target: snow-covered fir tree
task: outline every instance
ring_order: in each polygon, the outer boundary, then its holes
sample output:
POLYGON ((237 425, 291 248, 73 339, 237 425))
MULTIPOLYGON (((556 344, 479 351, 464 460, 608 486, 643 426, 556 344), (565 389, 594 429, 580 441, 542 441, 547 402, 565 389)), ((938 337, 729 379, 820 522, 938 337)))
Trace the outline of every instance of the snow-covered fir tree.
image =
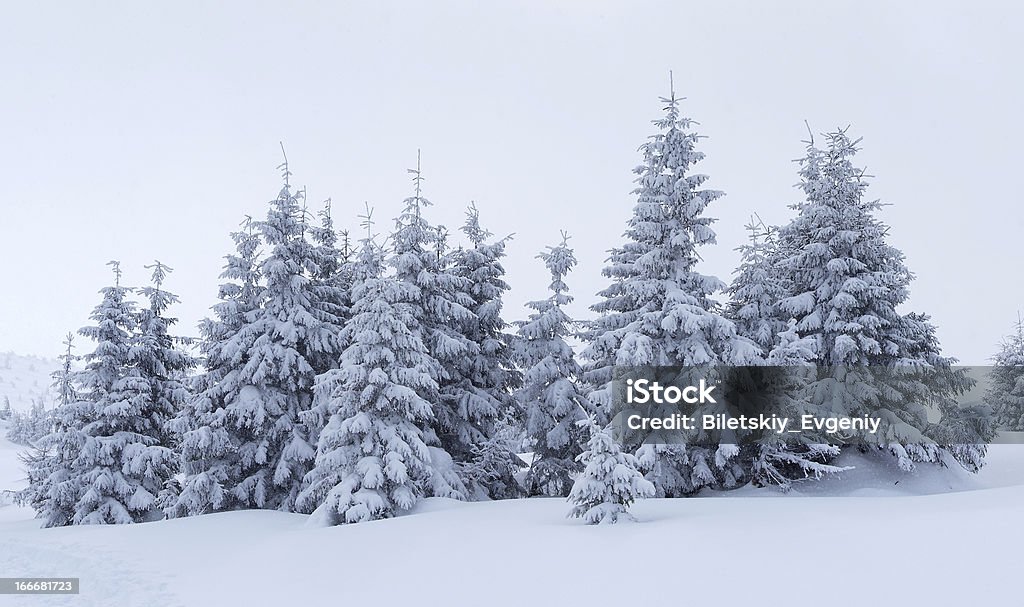
POLYGON ((474 445, 472 449, 472 459, 461 467, 461 475, 470 495, 481 499, 485 497, 496 500, 521 498, 524 494, 524 489, 518 478, 524 463, 519 454, 523 439, 520 427, 503 421, 498 423, 493 435, 482 444, 474 445), (478 488, 475 496, 472 488, 478 488))
POLYGON ((9 420, 13 413, 10 403, 10 399, 5 395, 3 399, 2 403, 0 403, 0 420, 9 420))
POLYGON ((779 335, 787 329, 786 319, 781 318, 777 305, 787 294, 785 276, 778 273, 775 264, 777 250, 774 231, 759 220, 752 220, 746 227, 749 233, 749 242, 738 248, 741 254, 741 261, 735 277, 727 290, 730 298, 725 314, 736 324, 738 334, 751 340, 761 349, 762 356, 767 357, 779 340, 779 335))
MULTIPOLYGON (((136 390, 140 409, 146 411, 151 425, 150 435, 157 439, 159 445, 171 449, 177 449, 180 436, 175 423, 192 397, 188 375, 198 364, 197 359, 186 351, 192 340, 173 337, 169 330, 178 320, 166 315, 168 308, 179 301, 177 296, 162 287, 172 269, 158 260, 145 268, 151 269, 151 285, 137 290, 150 304, 139 311, 138 325, 132 340, 131 362, 141 381, 136 390)), ((165 479, 164 489, 160 492, 158 502, 162 508, 175 500, 179 489, 175 476, 179 470, 180 459, 175 451, 170 478, 165 479)))
MULTIPOLYGON (((307 229, 312 243, 309 292, 311 296, 312 307, 319 321, 337 331, 334 348, 324 350, 310 358, 310 363, 318 376, 337 367, 338 358, 347 344, 343 343, 341 330, 351 316, 354 265, 352 261, 348 232, 336 232, 332 215, 332 201, 328 198, 323 209, 318 212, 319 225, 308 225, 307 229)), ((309 410, 302 412, 301 418, 311 429, 314 436, 326 425, 328 417, 324 402, 318 403, 314 395, 314 401, 309 410)))
POLYGON ((47 410, 41 399, 34 399, 29 412, 12 412, 9 417, 10 422, 7 430, 6 437, 10 442, 31 447, 50 432, 52 412, 47 410))
POLYGON ((473 300, 469 308, 475 318, 463 328, 468 337, 480 347, 476 357, 466 361, 464 373, 472 379, 474 384, 507 407, 515 406, 509 393, 520 379, 511 358, 510 339, 505 331, 508 325, 502 316, 503 298, 510 286, 504 280, 505 270, 501 261, 505 255, 505 249, 511 235, 488 243, 493 234, 480 226, 479 213, 475 204, 470 204, 462 230, 469 239, 472 246, 456 250, 453 272, 465 279, 466 291, 473 300))
POLYGON ((584 467, 583 471, 573 484, 568 499, 573 505, 569 513, 569 517, 582 518, 589 524, 608 524, 635 519, 629 512, 629 508, 637 499, 653 497, 656 492, 654 485, 639 472, 636 458, 627 452, 623 452, 607 428, 599 426, 593 419, 585 419, 578 422, 581 427, 589 427, 590 437, 585 451, 578 456, 584 467))
MULTIPOLYGON (((52 457, 46 441, 38 440, 48 436, 58 428, 53 424, 56 414, 55 410, 49 414, 45 431, 40 433, 33 441, 37 441, 31 449, 20 456, 28 479, 28 487, 16 494, 16 500, 23 505, 34 506, 41 504, 39 493, 45 481, 53 471, 53 467, 59 463, 56 458, 52 457)), ((79 399, 74 381, 73 362, 78 358, 73 354, 74 342, 74 333, 69 332, 62 343, 65 348, 63 353, 58 358, 61 362, 61 367, 51 374, 53 381, 52 387, 57 391, 57 407, 67 406, 79 399)))
POLYGON ((432 418, 432 400, 438 397, 438 363, 431 357, 421 339, 422 330, 416 312, 421 297, 417 286, 384 274, 380 250, 369 237, 363 245, 358 266, 358 280, 353 292, 353 316, 342 332, 347 345, 339 367, 317 378, 318 399, 325 400, 330 420, 319 438, 315 466, 307 477, 307 486, 299 498, 301 508, 314 511, 314 519, 328 525, 387 518, 413 507, 421 498, 431 494, 434 480, 430 452, 423 435, 432 418))
POLYGON ((271 201, 266 219, 253 225, 267 251, 255 266, 254 236, 236 236, 240 255, 230 259, 225 275, 240 282, 221 293, 229 297, 217 311, 220 321, 205 324, 206 337, 217 342, 206 346, 207 371, 182 443, 185 473, 181 496, 167 512, 172 516, 238 508, 293 509, 303 478, 313 464, 318 428, 315 415, 309 415, 313 399, 313 387, 321 362, 330 360, 339 347, 339 328, 324 315, 328 308, 313 287, 313 277, 321 270, 323 249, 316 249, 305 236, 307 229, 301 199, 288 183, 288 164, 284 165, 285 184, 277 198, 271 201))
POLYGON ((419 299, 414 304, 413 312, 422 329, 422 338, 430 356, 438 362, 439 399, 434 403, 433 429, 426 437, 429 444, 439 444, 459 464, 471 461, 473 446, 485 442, 493 432, 495 422, 502 415, 502 402, 491 393, 473 384, 472 377, 467 377, 465 363, 480 356, 480 346, 465 334, 466 327, 476 324, 479 320, 471 310, 475 303, 470 293, 470 280, 455 273, 449 256, 445 255, 443 230, 429 223, 422 213, 432 204, 422 195, 422 174, 418 164, 413 171, 414 195, 406 199, 392 238, 394 253, 389 262, 394 266, 397 279, 416 288, 419 299))
POLYGON ((157 497, 175 470, 176 461, 172 450, 160 444, 166 418, 150 397, 149 384, 134 358, 140 316, 134 303, 128 299, 130 289, 120 285, 121 271, 113 261, 116 285, 102 289, 103 299, 90 316, 96 324, 80 329, 80 334, 96 342, 95 351, 84 356, 85 368, 75 373, 74 379, 80 399, 57 408, 54 415, 54 432, 45 438, 43 444, 52 459, 46 464, 50 472, 33 490, 33 504, 47 527, 77 524, 122 524, 159 518, 159 511, 155 508, 157 497))
POLYGON ((787 253, 779 260, 780 270, 789 278, 791 295, 779 304, 785 314, 795 319, 798 336, 814 339, 817 366, 838 369, 838 376, 818 378, 829 385, 831 392, 810 388, 818 414, 882 416, 892 422, 877 437, 878 447, 894 454, 901 469, 912 470, 915 462, 941 462, 942 450, 933 437, 921 432, 927 425, 927 405, 948 398, 964 387, 954 382, 943 384, 951 393, 943 394, 938 383, 921 381, 910 372, 898 375, 891 370, 901 367, 945 370, 953 361, 939 356, 937 342, 925 349, 922 336, 934 331, 923 315, 900 315, 895 308, 907 300, 912 275, 905 266, 903 254, 885 241, 889 230, 875 215, 881 203, 865 198, 867 183, 862 170, 852 163, 859 145, 842 130, 828 134, 825 150, 810 143, 800 166, 801 186, 806 200, 794 206, 798 215, 780 231, 780 247, 787 253), (866 385, 880 388, 885 381, 884 390, 863 390, 866 385), (843 397, 837 399, 835 390, 845 390, 843 397))
POLYGON ((857 143, 840 131, 829 134, 827 151, 810 144, 801 163, 801 185, 807 200, 792 206, 799 214, 779 232, 782 246, 790 254, 779 261, 781 271, 789 277, 792 294, 781 303, 780 308, 795 319, 800 336, 815 335, 816 362, 827 365, 882 364, 892 362, 899 354, 899 344, 894 340, 899 321, 895 306, 907 298, 911 275, 904 265, 902 253, 885 242, 886 227, 872 215, 882 205, 864 198, 867 183, 852 162, 857 143))
POLYGON ((52 386, 57 392, 58 404, 62 405, 70 403, 77 399, 77 394, 74 383, 73 364, 77 357, 73 355, 74 343, 74 333, 69 332, 62 343, 64 347, 64 351, 58 358, 61 363, 60 368, 50 375, 53 380, 52 386))
MULTIPOLYGON (((615 366, 685 366, 752 363, 760 354, 756 345, 738 334, 735 324, 723 316, 712 296, 726 287, 718 278, 698 273, 699 247, 715 243, 712 219, 704 214, 708 205, 723 194, 719 191, 702 188, 708 177, 692 171, 704 154, 695 148, 700 137, 694 132, 691 120, 680 115, 679 102, 673 91, 665 102, 665 117, 653 122, 660 131, 641 147, 644 161, 637 169, 637 200, 626 228, 626 244, 613 250, 604 274, 614 282, 600 294, 602 300, 592 308, 599 313, 586 335, 586 380, 593 389, 590 395, 606 418, 609 414, 612 375, 615 366)), ((636 455, 661 496, 689 495, 706 486, 739 484, 743 476, 734 459, 734 450, 682 445, 644 445, 636 455)))
POLYGON ((196 379, 197 393, 172 426, 182 439, 179 449, 185 481, 175 502, 167 510, 168 516, 182 516, 243 506, 225 487, 227 483, 237 480, 241 473, 236 446, 225 426, 226 404, 237 397, 243 387, 241 371, 248 362, 248 352, 240 346, 253 338, 248 332, 261 311, 265 291, 262 285, 259 266, 260 240, 251 217, 246 216, 239 229, 231 235, 236 251, 225 256, 226 262, 221 278, 226 281, 219 288, 218 303, 213 306, 215 319, 206 318, 200 322, 200 351, 203 356, 204 373, 196 379))
POLYGON ((479 213, 475 204, 470 204, 462 230, 469 240, 470 246, 453 251, 452 272, 464 280, 464 287, 472 302, 467 308, 473 315, 460 331, 475 345, 474 355, 465 357, 461 362, 460 374, 465 382, 465 411, 489 411, 497 406, 499 414, 479 418, 481 430, 486 436, 485 442, 472 447, 473 455, 465 474, 471 494, 483 493, 495 499, 516 497, 518 484, 514 477, 522 463, 515 447, 514 428, 521 423, 520 410, 512 394, 521 382, 521 376, 513 361, 506 321, 502 317, 503 297, 510 287, 504 280, 505 271, 501 262, 510 236, 489 242, 493 234, 480 226, 479 213))
MULTIPOLYGON (((332 200, 327 200, 323 209, 318 212, 319 225, 307 226, 312 243, 309 288, 314 309, 323 325, 340 333, 350 314, 352 281, 352 267, 347 233, 342 233, 343 239, 339 243, 339 234, 335 229, 332 214, 332 200)), ((337 358, 343 348, 341 343, 336 339, 335 347, 313 350, 311 363, 319 374, 336 366, 337 358)))
POLYGON ((1001 428, 1012 431, 1024 431, 1024 321, 1018 320, 1013 333, 1004 339, 993 359, 993 366, 989 373, 989 386, 986 393, 986 402, 995 413, 997 423, 1001 428))
POLYGON ((533 311, 527 320, 518 324, 517 359, 524 370, 523 385, 516 395, 525 416, 527 446, 534 454, 525 481, 527 492, 532 495, 566 496, 571 488, 573 479, 580 470, 579 459, 585 441, 584 430, 578 423, 592 407, 581 384, 582 370, 566 340, 575 334, 574 323, 563 308, 573 301, 564 279, 577 262, 572 249, 567 244, 567 235, 563 232, 562 243, 539 254, 551 276, 550 297, 526 304, 533 311))
POLYGON ((138 290, 149 301, 149 306, 140 310, 138 326, 133 338, 130 361, 146 384, 139 396, 148 400, 145 409, 151 417, 152 433, 162 445, 171 447, 176 439, 169 420, 180 414, 191 395, 187 376, 199 362, 185 350, 191 341, 172 336, 169 331, 178 320, 166 315, 168 308, 179 301, 177 296, 163 288, 163 284, 172 268, 157 261, 146 268, 152 270, 151 285, 138 290))

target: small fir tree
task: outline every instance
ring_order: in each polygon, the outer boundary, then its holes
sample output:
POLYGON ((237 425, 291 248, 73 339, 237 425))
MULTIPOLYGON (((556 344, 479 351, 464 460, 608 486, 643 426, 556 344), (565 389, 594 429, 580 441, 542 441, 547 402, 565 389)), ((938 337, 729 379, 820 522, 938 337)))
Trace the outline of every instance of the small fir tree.
POLYGON ((58 405, 65 405, 75 401, 78 396, 75 389, 72 370, 73 364, 77 357, 72 354, 73 349, 74 333, 69 332, 62 343, 65 349, 63 353, 58 357, 61 363, 61 367, 50 376, 54 381, 52 387, 56 389, 58 397, 58 405))
POLYGON ((624 453, 607 428, 602 428, 592 418, 579 421, 580 426, 589 426, 591 435, 585 451, 578 456, 584 467, 583 471, 573 484, 568 500, 573 506, 568 514, 572 518, 583 518, 587 524, 610 524, 625 520, 635 520, 628 509, 637 499, 655 496, 655 486, 638 471, 636 459, 630 453, 624 453))

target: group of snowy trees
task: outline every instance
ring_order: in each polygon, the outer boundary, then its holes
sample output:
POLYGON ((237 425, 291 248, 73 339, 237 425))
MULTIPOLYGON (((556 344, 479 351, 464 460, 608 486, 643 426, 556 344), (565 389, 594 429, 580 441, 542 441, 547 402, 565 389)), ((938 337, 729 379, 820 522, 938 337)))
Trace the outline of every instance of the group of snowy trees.
POLYGON ((61 402, 52 415, 52 432, 39 441, 39 450, 26 458, 30 487, 22 498, 33 505, 47 526, 138 522, 152 519, 158 498, 177 471, 176 440, 167 423, 181 411, 188 396, 186 373, 195 366, 195 360, 183 351, 181 341, 168 333, 175 321, 164 314, 178 298, 161 287, 171 269, 158 261, 148 268, 152 270, 152 285, 137 290, 150 304, 141 308, 129 297, 134 290, 120 284, 121 272, 118 262, 110 262, 115 276, 114 285, 101 290, 102 300, 90 317, 96 323, 79 331, 97 344, 94 351, 82 357, 84 369, 72 370, 71 335, 66 343, 63 368, 55 374, 61 402))
MULTIPOLYGON (((828 408, 831 415, 875 415, 891 420, 890 430, 868 447, 893 454, 901 468, 911 471, 917 462, 945 463, 948 455, 972 471, 980 466, 993 429, 981 419, 952 419, 962 413, 950 404, 972 386, 965 374, 952 368, 953 359, 942 357, 928 316, 896 311, 907 299, 911 274, 904 264, 902 253, 887 242, 888 229, 876 216, 880 203, 867 197, 865 175, 853 161, 859 145, 843 129, 828 134, 821 148, 811 140, 800 163, 800 187, 805 199, 791 206, 796 216, 779 229, 753 224, 751 243, 741 248, 742 261, 731 286, 696 272, 697 247, 715 242, 705 210, 721 193, 701 188, 707 178, 691 170, 701 157, 690 121, 679 115, 677 99, 669 97, 659 131, 643 149, 645 162, 638 169, 637 202, 626 232, 626 243, 612 252, 605 274, 612 280, 594 309, 600 315, 587 332, 585 377, 594 390, 590 397, 607 410, 612 370, 615 366, 666 365, 808 365, 820 370, 814 375, 785 374, 791 406, 810 412, 828 408), (865 369, 901 370, 881 389, 864 391, 864 386, 879 379, 865 369), (926 424, 928 407, 938 407, 950 416, 940 424, 926 424), (711 295, 724 289, 730 298, 721 308, 711 295)), ((689 495, 705 487, 728 488, 749 482, 789 487, 793 481, 842 470, 831 463, 840 455, 840 446, 805 432, 799 445, 785 444, 767 436, 753 445, 637 445, 638 465, 662 496, 689 495)))
POLYGON ((5 438, 14 443, 24 445, 31 445, 50 432, 51 427, 50 414, 41 399, 36 399, 28 412, 13 411, 10 407, 9 402, 0 407, 0 420, 9 421, 5 438))
MULTIPOLYGON (((7 439, 15 443, 35 447, 37 442, 52 433, 54 410, 46 408, 46 397, 34 398, 30 410, 26 413, 12 411, 9 400, 5 395, 3 406, 0 406, 0 420, 9 420, 7 439)), ((72 351, 73 334, 68 334, 64 342, 65 352, 58 357, 62 364, 60 368, 50 375, 54 381, 52 387, 56 389, 59 403, 70 403, 75 391, 71 371, 74 358, 72 351)), ((8 358, 7 365, 11 363, 8 358)))
MULTIPOLYGON (((694 167, 702 159, 697 136, 673 92, 637 167, 636 201, 621 244, 611 251, 593 321, 570 319, 567 276, 577 262, 567 238, 538 255, 551 277, 549 296, 529 303, 529 318, 509 325, 502 316, 506 238, 496 238, 481 226, 475 205, 467 211, 463 245, 454 246, 445 227, 432 224, 418 166, 413 172, 413 190, 387 239, 377 237, 367 209, 364 236, 357 245, 334 228, 330 203, 314 218, 284 164, 284 186, 261 221, 247 219, 234 234, 213 316, 202 323, 196 359, 171 333, 167 309, 177 299, 162 287, 170 268, 156 262, 152 286, 137 290, 121 286, 119 268, 82 334, 96 343, 82 370, 64 369, 53 429, 28 461, 31 486, 23 496, 49 525, 121 523, 254 507, 308 513, 327 525, 391 517, 431 495, 459 499, 500 499, 534 495, 570 497, 573 515, 592 523, 618 521, 637 497, 691 495, 705 488, 730 488, 749 483, 787 487, 795 480, 836 472, 840 447, 809 439, 804 443, 622 445, 611 438, 611 383, 615 367, 725 365, 909 366, 943 374, 944 382, 907 381, 868 400, 850 390, 846 414, 885 411, 895 417, 916 416, 970 386, 942 355, 927 315, 896 312, 907 297, 911 275, 875 214, 880 204, 866 198, 864 173, 852 162, 859 143, 840 131, 829 134, 822 149, 810 142, 799 169, 804 198, 788 226, 755 226, 732 285, 699 272, 699 248, 716 243, 708 207, 721 196, 694 167), (148 303, 142 307, 129 297, 135 291, 148 303), (519 451, 533 453, 524 467, 519 451), (579 356, 570 343, 585 343, 579 356)), ((980 466, 988 436, 985 424, 961 424, 959 434, 918 432, 887 436, 872 448, 894 455, 903 469, 952 456, 971 470, 980 466)), ((820 378, 807 377, 792 405, 812 408, 820 378)))
MULTIPOLYGON (((912 276, 904 264, 902 253, 887 242, 888 228, 876 217, 880 202, 867 198, 865 173, 853 162, 859 143, 840 130, 827 134, 822 148, 809 141, 799 172, 803 200, 791 206, 796 216, 777 229, 754 223, 750 243, 741 247, 742 261, 731 286, 697 271, 698 248, 716 242, 706 208, 723 194, 703 187, 708 177, 692 171, 702 157, 691 121, 680 115, 677 97, 665 98, 666 117, 654 122, 659 131, 642 148, 644 161, 637 169, 636 202, 625 233, 625 243, 612 250, 604 274, 611 281, 592 308, 598 315, 582 335, 585 341, 583 377, 596 416, 606 423, 612 413, 612 378, 615 367, 662 366, 757 365, 814 367, 818 372, 783 374, 787 407, 802 412, 828 410, 831 415, 875 415, 891 422, 875 444, 850 447, 890 453, 903 470, 913 470, 917 462, 944 463, 955 461, 969 470, 978 470, 995 429, 983 408, 956 408, 956 398, 969 390, 973 381, 941 353, 929 316, 896 311, 907 300, 912 276), (928 408, 937 408, 945 415, 941 423, 928 423, 928 408), (890 370, 883 386, 864 387, 880 381, 872 369, 890 370), (723 290, 730 299, 721 307, 713 296, 723 290)), ((588 466, 573 488, 574 513, 592 521, 615 520, 632 499, 650 493, 661 496, 690 495, 704 488, 729 488, 749 483, 790 487, 793 482, 843 470, 834 463, 843 446, 806 432, 797 445, 767 436, 751 444, 657 444, 625 445, 636 452, 635 463, 611 451, 596 430, 585 457, 588 466), (634 466, 654 487, 644 487, 630 467, 634 466), (620 504, 608 514, 603 511, 608 503, 620 504)))

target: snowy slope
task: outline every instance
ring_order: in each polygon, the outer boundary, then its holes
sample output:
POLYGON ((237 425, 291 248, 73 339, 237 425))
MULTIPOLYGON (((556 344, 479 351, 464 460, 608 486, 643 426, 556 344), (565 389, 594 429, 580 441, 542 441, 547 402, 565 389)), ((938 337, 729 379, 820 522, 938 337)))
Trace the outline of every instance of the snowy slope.
POLYGON ((53 380, 50 374, 60 367, 60 361, 33 356, 24 356, 9 352, 0 354, 0 405, 2 405, 4 397, 9 398, 12 408, 17 411, 28 411, 35 400, 42 399, 48 409, 53 406, 54 396, 51 386, 53 380))
MULTIPOLYGON (((826 496, 828 484, 811 497, 772 498, 773 491, 744 490, 715 498, 643 501, 633 508, 641 523, 592 528, 564 518, 567 504, 556 498, 466 504, 438 499, 426 500, 415 513, 391 520, 324 529, 307 527, 304 515, 249 511, 121 527, 83 527, 41 530, 29 511, 0 506, 0 571, 27 576, 79 576, 84 594, 74 599, 52 597, 0 604, 185 606, 342 604, 355 605, 600 605, 710 603, 719 605, 813 603, 812 597, 827 597, 828 605, 899 604, 969 605, 978 595, 977 580, 985 580, 984 600, 995 605, 1019 603, 1017 551, 1024 542, 1024 527, 1014 524, 1024 500, 1024 448, 1018 445, 994 446, 988 468, 969 482, 954 476, 957 492, 939 493, 948 475, 932 469, 893 486, 883 470, 844 482, 843 496, 826 496), (900 494, 915 491, 934 492, 923 496, 900 494)), ((3 447, 0 458, 9 458, 15 450, 3 447)))
POLYGON ((10 502, 10 491, 21 489, 25 486, 25 476, 17 455, 24 447, 11 443, 5 438, 9 423, 0 419, 0 518, 5 514, 3 507, 10 502))

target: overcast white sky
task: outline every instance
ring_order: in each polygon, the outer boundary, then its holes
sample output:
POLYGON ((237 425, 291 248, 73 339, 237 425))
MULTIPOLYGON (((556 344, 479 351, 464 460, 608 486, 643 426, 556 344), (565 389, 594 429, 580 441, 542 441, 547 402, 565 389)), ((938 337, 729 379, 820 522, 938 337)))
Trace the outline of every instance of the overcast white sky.
POLYGON ((711 207, 720 244, 704 251, 704 271, 729 279, 746 220, 754 211, 773 224, 789 218, 806 119, 817 132, 848 124, 864 139, 861 159, 875 177, 870 193, 892 204, 882 213, 916 277, 909 308, 932 314, 947 352, 970 364, 984 363, 1012 324, 1024 298, 1020 275, 1024 212, 1020 203, 1023 11, 1015 2, 718 2, 568 1, 506 3, 433 1, 396 3, 10 3, 3 8, 0 166, 5 176, 0 209, 0 350, 55 356, 63 334, 84 325, 110 275, 104 262, 119 258, 132 285, 146 281, 144 265, 156 258, 176 268, 166 285, 181 296, 179 332, 189 335, 214 302, 228 235, 245 214, 261 215, 279 187, 280 141, 285 141, 296 183, 307 185, 312 201, 333 197, 338 223, 356 226, 354 217, 368 200, 386 231, 410 188, 406 172, 422 147, 426 195, 435 202, 430 219, 454 227, 460 225, 466 203, 476 199, 484 223, 497 233, 516 232, 506 261, 513 290, 505 305, 508 319, 522 318, 524 301, 543 296, 548 280, 535 254, 567 228, 581 264, 569 278, 581 317, 604 282, 599 273, 607 249, 618 243, 633 203, 631 170, 661 108, 671 68, 687 114, 700 122, 707 159, 700 168, 726 196, 711 207))

